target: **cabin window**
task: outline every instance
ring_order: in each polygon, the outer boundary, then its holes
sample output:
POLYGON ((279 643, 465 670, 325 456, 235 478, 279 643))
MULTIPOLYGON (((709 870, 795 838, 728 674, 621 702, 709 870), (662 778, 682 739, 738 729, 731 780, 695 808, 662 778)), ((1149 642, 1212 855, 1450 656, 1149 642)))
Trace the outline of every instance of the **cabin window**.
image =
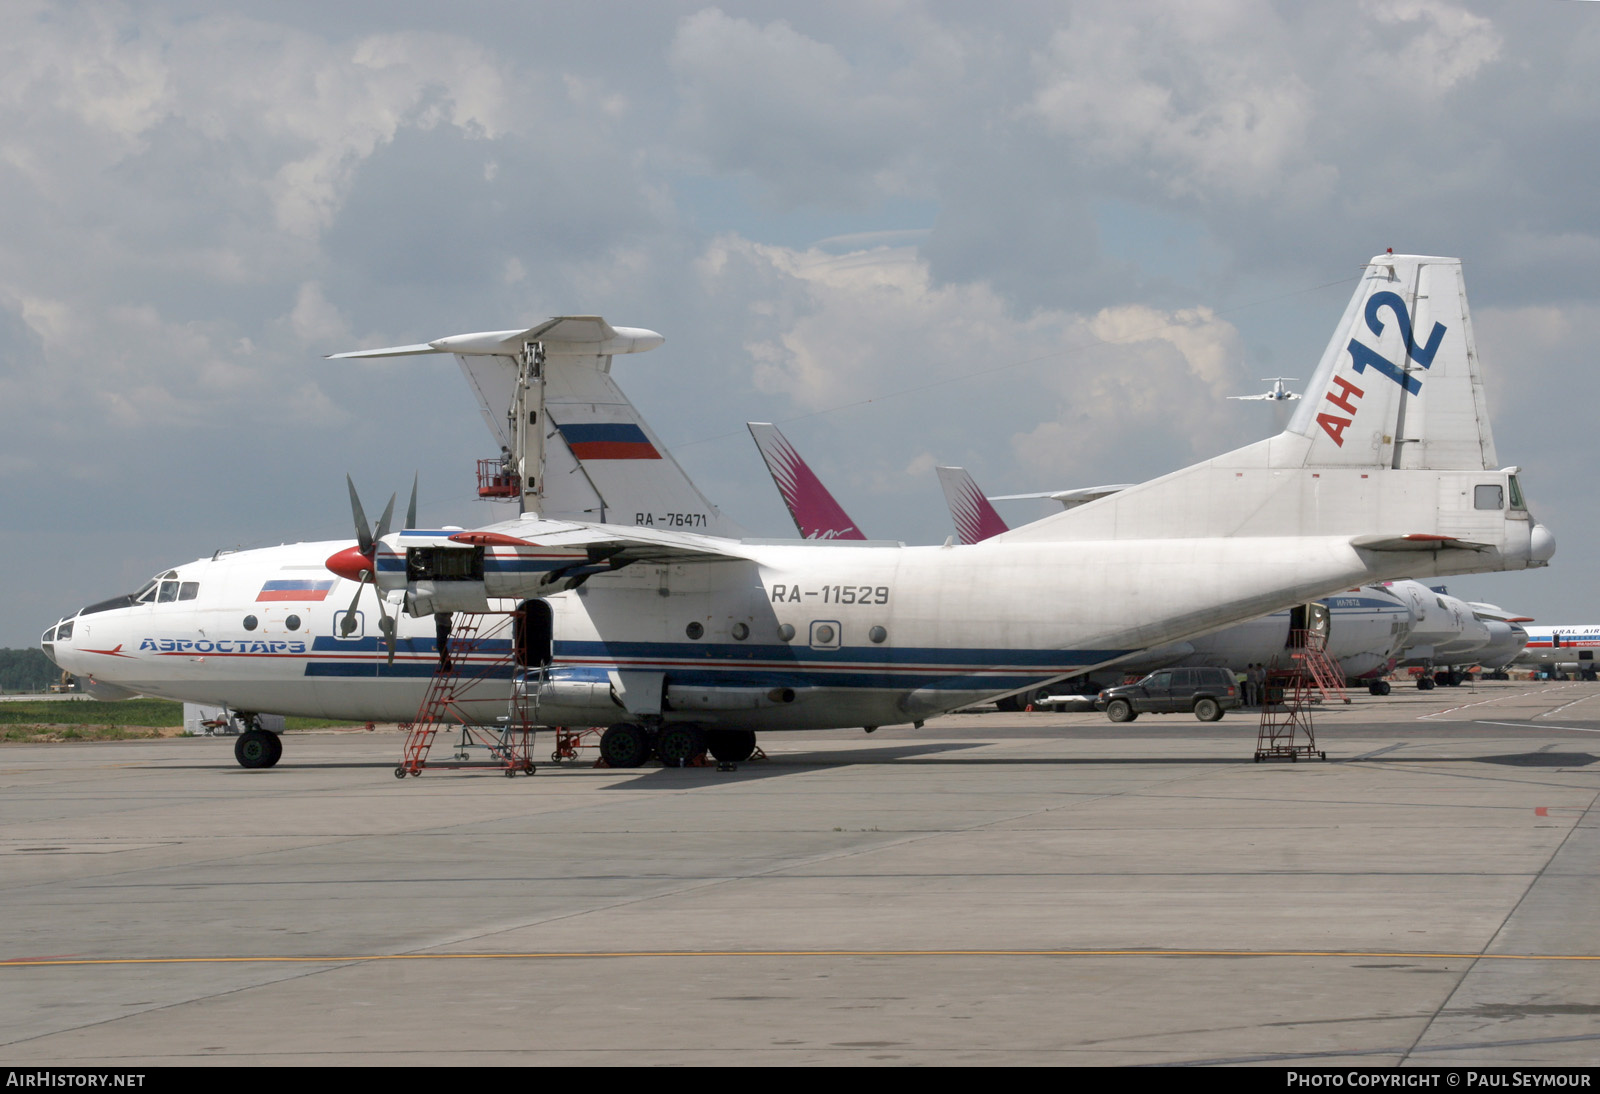
POLYGON ((876 644, 880 644, 884 642, 888 636, 885 628, 881 626, 873 626, 869 631, 869 639, 876 644))
POLYGON ((246 615, 242 622, 243 628, 247 631, 254 631, 258 625, 258 619, 253 615, 246 615))
POLYGON ((703 636, 704 632, 704 627, 699 621, 692 621, 685 627, 685 633, 690 639, 697 640, 703 636))
POLYGON ((736 640, 741 641, 745 640, 749 634, 749 628, 747 624, 743 622, 739 622, 734 624, 731 630, 732 637, 736 640))
POLYGON ((290 631, 295 631, 299 629, 301 625, 301 620, 299 616, 294 614, 289 614, 285 619, 285 626, 290 631))
POLYGON ((1503 488, 1497 484, 1485 484, 1475 486, 1475 508, 1479 510, 1499 510, 1503 508, 1503 488))
POLYGON ((788 623, 784 623, 779 626, 778 631, 780 639, 786 642, 791 641, 795 637, 796 631, 793 625, 788 623))

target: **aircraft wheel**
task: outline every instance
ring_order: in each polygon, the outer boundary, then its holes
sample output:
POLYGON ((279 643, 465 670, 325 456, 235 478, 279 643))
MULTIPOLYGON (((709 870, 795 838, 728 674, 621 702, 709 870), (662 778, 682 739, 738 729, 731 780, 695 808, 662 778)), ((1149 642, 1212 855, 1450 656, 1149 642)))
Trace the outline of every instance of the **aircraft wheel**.
POLYGON ((1115 723, 1126 723, 1135 720, 1137 716, 1130 703, 1124 699, 1115 699, 1108 704, 1106 711, 1109 720, 1115 723))
POLYGON ((1435 682, 1431 677, 1425 676, 1419 676, 1417 679, 1417 686, 1419 690, 1433 690, 1435 686, 1435 682))
POLYGON ((707 746, 706 733, 698 726, 691 723, 668 725, 659 730, 656 737, 656 754, 664 765, 674 767, 686 766, 705 751, 707 746))
POLYGON ((753 730, 707 730, 706 735, 708 748, 714 758, 722 762, 741 762, 753 755, 756 745, 756 735, 753 730))
POLYGON ((240 766, 250 769, 260 769, 269 768, 275 764, 281 756, 282 746, 275 734, 264 730, 252 729, 240 735, 234 746, 235 757, 240 766))
POLYGON ((1201 698, 1195 702, 1193 711, 1197 719, 1206 722, 1214 722, 1220 720, 1223 714, 1221 707, 1215 700, 1208 698, 1201 698))
POLYGON ((1385 680, 1378 680, 1369 685, 1369 693, 1376 696, 1386 696, 1390 694, 1392 689, 1391 684, 1385 680))
POLYGON ((602 736, 599 747, 600 754, 610 768, 631 768, 640 766, 650 758, 652 747, 648 734, 640 725, 627 723, 619 723, 608 728, 602 736))

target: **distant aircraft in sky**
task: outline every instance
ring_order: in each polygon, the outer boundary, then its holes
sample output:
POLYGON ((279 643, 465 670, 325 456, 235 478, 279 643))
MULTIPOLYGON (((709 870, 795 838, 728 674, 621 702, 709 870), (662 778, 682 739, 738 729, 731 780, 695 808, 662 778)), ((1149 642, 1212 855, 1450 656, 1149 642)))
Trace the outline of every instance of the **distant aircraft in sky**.
POLYGON ((1293 377, 1262 378, 1273 385, 1265 392, 1259 394, 1239 396, 1231 396, 1226 398, 1241 401, 1265 401, 1282 402, 1300 400, 1302 395, 1288 391, 1285 381, 1292 381, 1298 379, 1293 377))

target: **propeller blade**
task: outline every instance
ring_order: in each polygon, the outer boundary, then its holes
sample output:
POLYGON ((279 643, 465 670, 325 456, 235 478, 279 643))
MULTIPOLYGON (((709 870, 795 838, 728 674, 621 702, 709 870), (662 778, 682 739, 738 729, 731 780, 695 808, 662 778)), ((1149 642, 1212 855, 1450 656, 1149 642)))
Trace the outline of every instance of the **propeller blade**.
POLYGON ((388 615, 384 606, 384 597, 382 591, 378 589, 377 603, 381 618, 380 631, 384 636, 387 647, 387 656, 386 663, 392 665, 395 659, 398 625, 398 613, 392 620, 388 615))
POLYGON ((369 530, 369 526, 351 477, 347 472, 347 482, 353 513, 360 553, 366 556, 370 559, 373 554, 373 539, 369 530))
POLYGON ((405 531, 416 528, 418 480, 418 473, 414 471, 414 478, 404 526, 405 531))
POLYGON ((361 580, 357 582, 355 594, 339 625, 341 637, 347 637, 355 630, 357 623, 355 614, 364 584, 370 575, 369 571, 363 570, 361 574, 361 580))
POLYGON ((387 535, 392 517, 395 503, 396 495, 392 494, 390 500, 379 520, 374 537, 375 540, 380 540, 387 535))

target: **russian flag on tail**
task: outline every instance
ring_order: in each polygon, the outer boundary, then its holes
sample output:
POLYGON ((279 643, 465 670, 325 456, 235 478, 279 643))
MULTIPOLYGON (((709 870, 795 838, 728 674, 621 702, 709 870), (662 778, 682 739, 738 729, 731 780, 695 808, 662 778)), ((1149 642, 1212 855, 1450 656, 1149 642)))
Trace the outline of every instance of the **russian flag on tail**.
POLYGON ((558 425, 560 432, 574 456, 580 461, 645 459, 654 460, 662 458, 639 426, 632 423, 576 423, 558 425))

